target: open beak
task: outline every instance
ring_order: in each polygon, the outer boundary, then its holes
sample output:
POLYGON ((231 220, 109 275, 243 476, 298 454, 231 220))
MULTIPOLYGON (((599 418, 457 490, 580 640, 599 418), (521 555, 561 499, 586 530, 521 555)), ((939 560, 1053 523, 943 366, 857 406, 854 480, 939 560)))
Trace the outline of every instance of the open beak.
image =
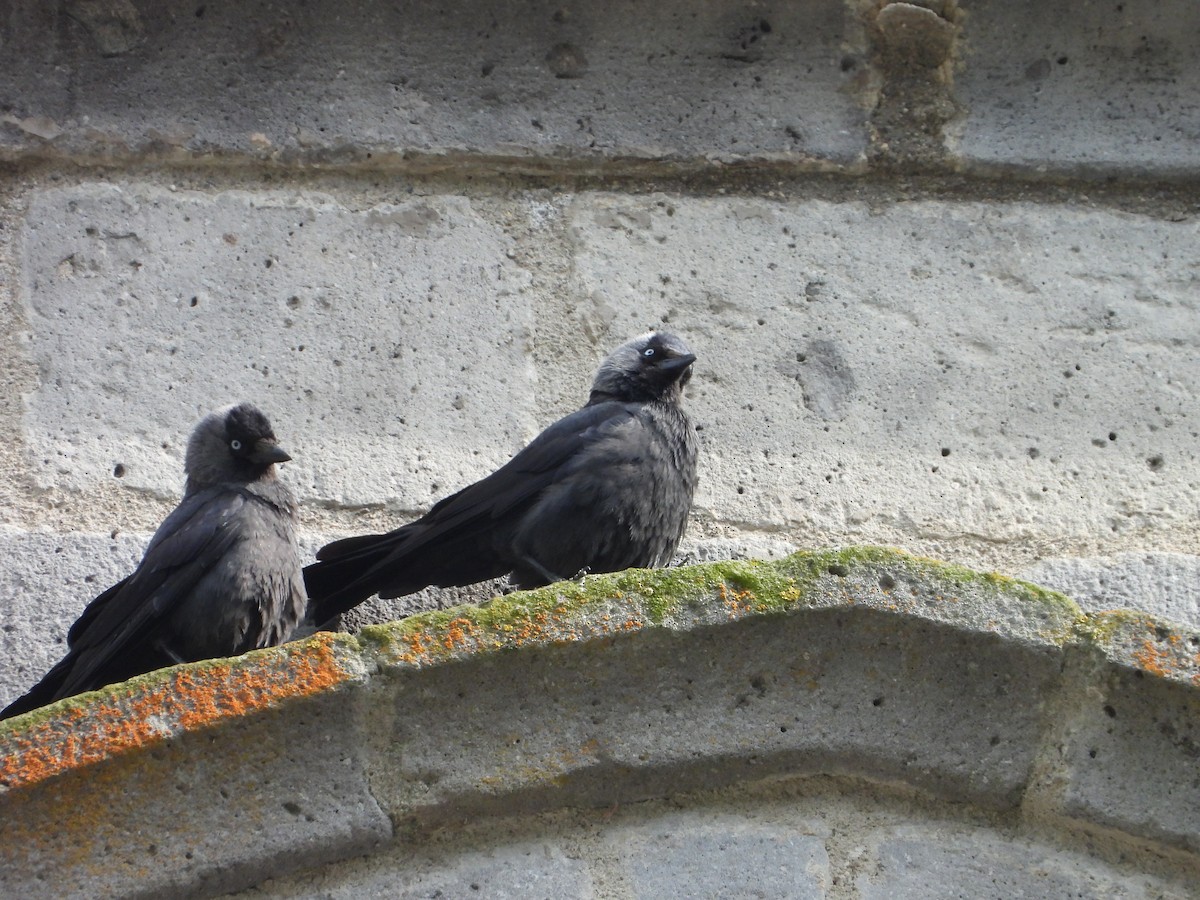
POLYGON ((254 449, 249 457, 253 462, 264 465, 289 461, 293 458, 275 442, 265 439, 256 442, 254 449))

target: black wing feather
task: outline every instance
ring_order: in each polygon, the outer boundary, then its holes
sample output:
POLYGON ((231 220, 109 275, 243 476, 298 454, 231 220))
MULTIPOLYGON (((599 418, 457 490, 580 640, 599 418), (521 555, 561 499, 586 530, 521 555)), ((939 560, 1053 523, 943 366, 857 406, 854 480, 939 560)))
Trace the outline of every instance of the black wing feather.
POLYGON ((505 533, 496 523, 506 520, 515 525, 522 512, 559 478, 562 471, 602 434, 634 419, 634 405, 613 401, 589 405, 553 423, 497 471, 436 503, 425 516, 392 532, 348 538, 323 546, 317 555, 319 562, 305 568, 304 575, 310 599, 310 621, 320 626, 373 594, 387 598, 410 593, 429 585, 449 586, 472 583, 507 574, 515 563, 496 551, 496 537, 505 533))
POLYGON ((219 561, 240 536, 238 512, 248 499, 239 491, 212 487, 186 498, 159 527, 136 571, 95 598, 68 631, 69 653, 30 691, 0 712, 0 720, 42 706, 59 698, 94 689, 174 662, 154 641, 156 630, 187 598, 199 579, 219 561))

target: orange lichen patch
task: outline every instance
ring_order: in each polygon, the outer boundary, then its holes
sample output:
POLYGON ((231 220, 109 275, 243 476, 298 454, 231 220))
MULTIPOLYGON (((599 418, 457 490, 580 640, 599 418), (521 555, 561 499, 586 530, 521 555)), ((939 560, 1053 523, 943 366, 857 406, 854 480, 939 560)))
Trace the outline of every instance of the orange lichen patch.
POLYGON ((454 610, 453 618, 443 614, 416 616, 401 623, 381 645, 392 659, 410 666, 424 666, 481 650, 513 649, 536 644, 577 642, 591 637, 642 628, 647 624, 646 618, 637 612, 620 613, 621 618, 607 613, 586 614, 559 599, 554 605, 510 608, 498 617, 495 608, 462 608, 454 610))
POLYGON ((1172 654, 1152 640, 1148 638, 1143 640, 1141 648, 1134 652, 1134 658, 1138 666, 1146 672, 1162 677, 1167 677, 1170 673, 1173 661, 1172 654))
POLYGON ((756 610, 755 595, 752 591, 731 589, 723 581, 717 584, 718 597, 726 608, 731 619, 750 614, 756 610))
POLYGON ((128 688, 108 689, 85 699, 73 698, 64 709, 42 714, 29 728, 12 731, 0 743, 0 785, 10 788, 36 783, 63 772, 159 743, 175 733, 209 727, 222 720, 244 716, 283 701, 324 692, 352 677, 334 654, 332 634, 321 634, 302 644, 286 647, 282 659, 279 651, 250 660, 219 661, 174 668, 165 679, 152 676, 148 683, 134 682, 128 688))
POLYGON ((474 625, 470 620, 464 617, 459 617, 452 620, 449 624, 443 642, 447 649, 451 650, 466 643, 468 636, 474 632, 474 625))

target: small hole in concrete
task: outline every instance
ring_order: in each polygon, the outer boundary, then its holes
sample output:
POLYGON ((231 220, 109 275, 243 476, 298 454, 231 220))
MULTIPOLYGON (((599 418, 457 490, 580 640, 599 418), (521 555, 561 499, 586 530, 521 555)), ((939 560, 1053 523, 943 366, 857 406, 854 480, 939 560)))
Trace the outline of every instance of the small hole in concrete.
POLYGON ((846 577, 850 574, 846 566, 839 564, 829 565, 827 570, 829 574, 839 577, 846 577))
POLYGON ((884 573, 879 580, 880 587, 884 590, 891 590, 895 588, 896 584, 895 579, 890 574, 884 573))
POLYGON ((1110 705, 1104 705, 1103 710, 1108 717, 1112 718, 1116 718, 1116 712, 1114 707, 1110 705))
POLYGON ((951 451, 949 448, 942 447, 940 451, 942 457, 947 457, 950 455, 951 451))
POLYGON ((123 478, 127 471, 126 467, 122 464, 119 463, 114 466, 113 473, 114 477, 119 478, 123 478))
POLYGON ((1089 758, 1095 759, 1097 756, 1097 750, 1093 748, 1088 751, 1089 758))
POLYGON ((874 698, 871 704, 875 707, 879 707, 884 703, 884 698, 882 696, 874 698))
POLYGON ((189 306, 195 308, 198 304, 198 297, 196 296, 191 297, 189 302, 189 306))
POLYGON ((1160 455, 1156 455, 1147 459, 1147 464, 1152 471, 1159 471, 1164 467, 1165 463, 1164 458, 1160 455))

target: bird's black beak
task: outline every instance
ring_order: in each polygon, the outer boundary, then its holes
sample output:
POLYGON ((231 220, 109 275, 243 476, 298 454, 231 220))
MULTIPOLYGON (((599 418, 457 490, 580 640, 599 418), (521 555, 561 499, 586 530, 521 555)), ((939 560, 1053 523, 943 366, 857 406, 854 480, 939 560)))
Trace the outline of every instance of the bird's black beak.
POLYGON ((692 354, 686 354, 663 361, 658 368, 663 372, 673 377, 677 377, 686 371, 689 366, 696 360, 696 356, 692 354))
POLYGON ((275 442, 265 439, 256 442, 253 450, 248 458, 255 463, 265 465, 290 461, 292 457, 275 442))

